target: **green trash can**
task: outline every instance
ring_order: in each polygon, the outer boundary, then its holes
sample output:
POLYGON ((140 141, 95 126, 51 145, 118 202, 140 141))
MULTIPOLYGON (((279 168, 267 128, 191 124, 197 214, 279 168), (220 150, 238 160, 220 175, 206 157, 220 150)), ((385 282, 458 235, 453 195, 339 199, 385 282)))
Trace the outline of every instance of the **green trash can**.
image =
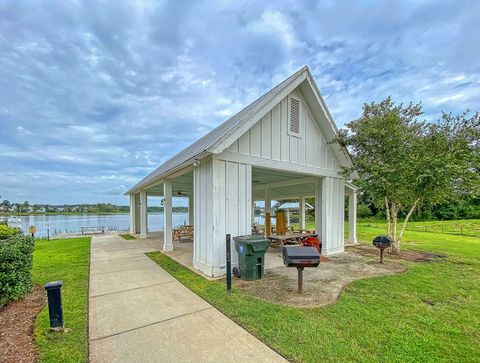
POLYGON ((234 237, 236 251, 238 252, 238 265, 240 272, 240 278, 244 280, 254 280, 262 278, 264 275, 264 264, 265 254, 269 245, 269 240, 262 236, 254 235, 247 235, 241 236, 234 237))

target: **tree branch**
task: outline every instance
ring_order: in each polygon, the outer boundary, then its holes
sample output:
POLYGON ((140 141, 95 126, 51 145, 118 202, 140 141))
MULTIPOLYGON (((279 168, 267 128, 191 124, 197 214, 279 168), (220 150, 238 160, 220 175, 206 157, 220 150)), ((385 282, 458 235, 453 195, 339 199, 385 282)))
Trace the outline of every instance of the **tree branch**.
POLYGON ((402 238, 408 221, 411 216, 418 205, 419 201, 420 203, 420 198, 417 198, 412 206, 405 219, 402 226, 399 237, 399 242, 400 242, 402 238))

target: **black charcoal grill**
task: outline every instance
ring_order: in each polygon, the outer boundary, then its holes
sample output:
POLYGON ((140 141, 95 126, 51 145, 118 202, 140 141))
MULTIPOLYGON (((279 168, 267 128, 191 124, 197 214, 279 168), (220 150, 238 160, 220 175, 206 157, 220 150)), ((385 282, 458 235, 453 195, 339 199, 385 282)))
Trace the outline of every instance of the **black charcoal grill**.
POLYGON ((380 263, 383 263, 383 251, 391 245, 391 239, 389 236, 385 235, 379 235, 373 239, 373 245, 379 249, 380 251, 380 263))
POLYGON ((296 267, 298 271, 298 291, 300 294, 303 293, 303 271, 305 267, 317 267, 320 263, 320 255, 318 251, 315 247, 288 247, 286 245, 283 249, 283 259, 285 267, 296 267))

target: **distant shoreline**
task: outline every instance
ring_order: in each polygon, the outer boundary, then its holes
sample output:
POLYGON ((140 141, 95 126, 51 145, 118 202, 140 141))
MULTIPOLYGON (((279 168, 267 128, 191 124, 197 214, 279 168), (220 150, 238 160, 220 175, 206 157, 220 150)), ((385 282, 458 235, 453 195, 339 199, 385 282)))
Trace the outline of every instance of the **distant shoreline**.
MULTIPOLYGON (((14 213, 0 212, 0 217, 8 217, 19 216, 17 217, 26 216, 59 215, 111 215, 126 214, 130 214, 127 210, 126 212, 37 212, 27 213, 23 212, 19 213, 14 213)), ((187 210, 181 209, 175 210, 177 209, 173 208, 173 213, 188 213, 188 208, 187 210)), ((148 211, 148 213, 163 213, 163 210, 155 210, 153 211, 148 211)))
POLYGON ((52 215, 106 215, 123 214, 127 214, 130 212, 75 212, 37 212, 27 213, 23 212, 19 213, 14 213, 0 212, 0 216, 8 216, 6 217, 15 216, 31 216, 52 215))

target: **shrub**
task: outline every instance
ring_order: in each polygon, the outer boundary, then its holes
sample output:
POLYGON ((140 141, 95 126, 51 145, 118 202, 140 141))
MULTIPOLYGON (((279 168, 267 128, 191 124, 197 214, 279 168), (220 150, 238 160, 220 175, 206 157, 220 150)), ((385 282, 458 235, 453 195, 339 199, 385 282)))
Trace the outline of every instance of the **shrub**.
POLYGON ((13 236, 14 235, 19 233, 19 230, 15 228, 10 227, 7 225, 0 224, 0 240, 9 238, 13 236))
POLYGON ((15 234, 11 237, 0 241, 0 306, 11 300, 18 300, 30 291, 32 284, 31 279, 32 257, 34 246, 34 242, 33 238, 19 234, 15 234))
POLYGON ((367 218, 372 216, 372 213, 370 209, 367 205, 362 204, 358 204, 360 205, 357 205, 357 217, 360 218, 367 218))

